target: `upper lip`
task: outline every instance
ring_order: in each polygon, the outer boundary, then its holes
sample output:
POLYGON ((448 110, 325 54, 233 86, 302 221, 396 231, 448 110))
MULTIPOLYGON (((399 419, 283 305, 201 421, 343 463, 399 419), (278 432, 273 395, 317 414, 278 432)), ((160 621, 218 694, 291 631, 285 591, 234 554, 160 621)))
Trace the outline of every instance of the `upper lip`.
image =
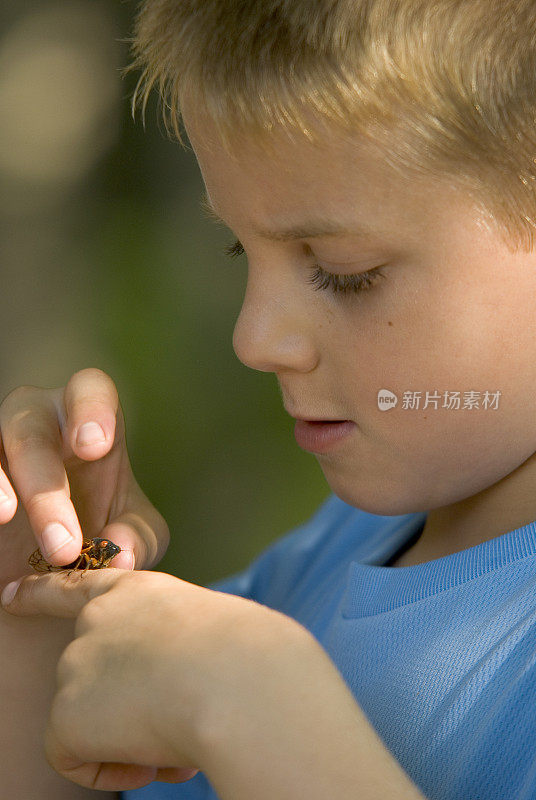
POLYGON ((346 421, 345 418, 336 418, 335 416, 325 417, 317 417, 313 415, 307 416, 309 415, 296 414, 290 411, 285 407, 285 409, 289 415, 297 420, 308 421, 312 422, 323 421, 327 422, 330 421, 346 421))

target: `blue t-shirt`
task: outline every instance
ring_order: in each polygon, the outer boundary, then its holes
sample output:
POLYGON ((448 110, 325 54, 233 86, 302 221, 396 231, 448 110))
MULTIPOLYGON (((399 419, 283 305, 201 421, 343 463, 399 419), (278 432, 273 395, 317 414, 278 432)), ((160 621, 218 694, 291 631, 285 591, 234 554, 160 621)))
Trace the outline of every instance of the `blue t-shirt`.
MULTIPOLYGON (((244 571, 208 587, 250 598, 295 618, 317 638, 340 672, 360 706, 390 751, 428 800, 536 800, 536 526, 534 522, 465 550, 425 563, 403 567, 383 566, 409 541, 417 538, 425 523, 426 513, 391 516, 374 515, 350 506, 335 495, 329 495, 310 520, 275 541, 244 571)), ((123 800, 219 800, 216 793, 202 772, 183 784, 152 783, 144 788, 121 793, 123 800)))

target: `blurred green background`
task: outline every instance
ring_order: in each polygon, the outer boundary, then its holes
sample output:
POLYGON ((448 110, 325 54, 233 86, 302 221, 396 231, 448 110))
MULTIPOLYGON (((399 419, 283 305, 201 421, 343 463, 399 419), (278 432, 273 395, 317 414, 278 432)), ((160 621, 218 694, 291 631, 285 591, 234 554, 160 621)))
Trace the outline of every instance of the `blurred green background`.
POLYGON ((293 438, 293 421, 284 410, 274 374, 257 372, 240 364, 232 348, 232 334, 246 285, 246 256, 230 260, 222 251, 233 240, 230 232, 206 219, 197 205, 204 185, 193 153, 166 138, 155 94, 148 105, 145 132, 139 113, 134 123, 129 107, 137 75, 122 79, 119 70, 131 60, 127 42, 138 3, 114 0, 18 0, 0 6, 0 182, 2 312, 0 320, 1 398, 18 385, 62 386, 80 369, 97 366, 113 377, 125 414, 130 459, 139 484, 170 525, 172 542, 158 568, 202 585, 244 568, 270 542, 307 519, 331 492, 314 456, 301 450, 293 438))

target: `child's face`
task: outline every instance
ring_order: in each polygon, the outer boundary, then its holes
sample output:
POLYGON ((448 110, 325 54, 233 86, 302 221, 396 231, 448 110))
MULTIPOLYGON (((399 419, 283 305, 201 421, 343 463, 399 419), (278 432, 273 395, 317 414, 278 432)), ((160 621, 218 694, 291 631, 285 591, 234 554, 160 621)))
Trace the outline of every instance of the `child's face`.
MULTIPOLYGON (((333 491, 347 503, 377 514, 394 515, 443 507, 475 495, 508 475, 530 457, 536 449, 536 254, 512 254, 497 233, 488 228, 468 197, 445 182, 399 177, 362 144, 345 144, 334 136, 320 149, 281 140, 276 159, 266 157, 249 142, 237 142, 236 161, 227 156, 207 117, 184 113, 184 124, 196 154, 210 201, 246 249, 249 268, 247 288, 232 340, 235 352, 244 365, 276 374, 287 410, 295 416, 354 420, 354 432, 317 458, 333 491), (335 295, 328 289, 316 289, 308 281, 317 262, 331 273, 359 273, 382 265, 383 278, 361 294, 335 295), (312 218, 344 223, 348 229, 371 228, 374 236, 351 235, 278 241, 255 235, 258 228, 276 229, 305 223, 312 218), (398 396, 397 406, 385 412, 379 409, 376 395, 384 388, 398 396), (403 408, 403 393, 421 392, 419 408, 403 408), (460 409, 443 407, 444 393, 460 393, 460 409), (483 408, 484 392, 500 392, 498 407, 483 408), (477 408, 462 408, 467 392, 477 392, 477 408), (439 402, 424 409, 426 392, 439 394, 439 402)), ((534 459, 525 466, 533 471, 531 487, 536 479, 534 459)))

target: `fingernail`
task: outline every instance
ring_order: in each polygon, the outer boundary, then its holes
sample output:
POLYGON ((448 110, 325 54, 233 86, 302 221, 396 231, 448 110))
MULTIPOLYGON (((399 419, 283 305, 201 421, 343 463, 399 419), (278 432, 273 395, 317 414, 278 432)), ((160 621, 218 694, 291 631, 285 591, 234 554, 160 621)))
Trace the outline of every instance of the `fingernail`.
POLYGON ((92 445, 94 444, 106 442, 106 437, 102 428, 97 422, 87 422, 80 427, 77 435, 76 444, 80 446, 92 445))
POLYGON ((0 505, 10 501, 11 499, 8 495, 1 490, 0 491, 0 505))
POLYGON ((46 526, 41 535, 42 547, 42 552, 46 559, 47 558, 55 553, 67 543, 74 538, 68 530, 64 526, 59 523, 51 523, 46 526))
POLYGON ((13 599, 22 580, 22 578, 15 581, 9 583, 5 586, 0 599, 3 606, 7 605, 12 602, 13 599))

